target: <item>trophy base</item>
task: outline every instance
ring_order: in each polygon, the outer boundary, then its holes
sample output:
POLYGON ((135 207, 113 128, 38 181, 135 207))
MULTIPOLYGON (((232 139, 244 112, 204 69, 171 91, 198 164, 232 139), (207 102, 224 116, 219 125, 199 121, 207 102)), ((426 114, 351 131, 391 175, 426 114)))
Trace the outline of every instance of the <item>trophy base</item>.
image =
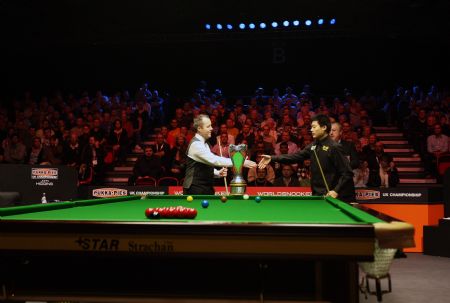
POLYGON ((236 196, 240 195, 244 195, 246 191, 246 184, 244 183, 237 183, 233 184, 234 183, 230 184, 230 195, 236 195, 236 196))

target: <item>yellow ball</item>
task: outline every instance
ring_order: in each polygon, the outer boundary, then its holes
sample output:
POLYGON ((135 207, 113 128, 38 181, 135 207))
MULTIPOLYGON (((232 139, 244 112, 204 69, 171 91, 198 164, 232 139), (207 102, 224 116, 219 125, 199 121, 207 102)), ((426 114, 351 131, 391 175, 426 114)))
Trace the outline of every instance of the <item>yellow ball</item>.
POLYGON ((190 202, 194 200, 192 196, 189 196, 185 199, 189 202, 190 202))

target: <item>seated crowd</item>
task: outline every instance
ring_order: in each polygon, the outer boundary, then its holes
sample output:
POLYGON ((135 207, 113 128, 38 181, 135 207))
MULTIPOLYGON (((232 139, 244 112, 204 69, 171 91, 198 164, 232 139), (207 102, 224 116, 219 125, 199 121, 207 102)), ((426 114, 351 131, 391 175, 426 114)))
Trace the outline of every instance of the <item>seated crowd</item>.
MULTIPOLYGON (((424 161, 430 175, 436 175, 433 163, 440 154, 448 152, 450 129, 448 116, 450 99, 446 92, 438 92, 434 85, 429 92, 422 92, 419 87, 413 87, 410 91, 399 87, 391 98, 387 93, 377 97, 369 94, 358 97, 348 91, 337 97, 314 97, 309 86, 305 85, 298 96, 288 86, 282 95, 276 88, 267 96, 262 88, 258 88, 253 96, 246 98, 227 99, 219 89, 210 93, 203 82, 203 87, 196 89, 192 97, 175 104, 173 115, 167 110, 169 99, 160 97, 157 91, 150 91, 147 84, 138 89, 134 98, 126 91, 108 97, 98 90, 93 98, 87 92, 78 97, 72 95, 64 96, 60 93, 35 100, 29 92, 21 98, 0 107, 0 163, 66 165, 75 167, 79 173, 80 183, 89 179, 90 184, 101 184, 106 171, 112 167, 127 165, 127 157, 131 152, 143 153, 134 164, 133 173, 129 180, 130 186, 146 176, 155 178, 173 177, 179 180, 183 179, 188 145, 194 134, 192 128, 193 118, 200 113, 209 115, 215 132, 210 141, 211 149, 215 154, 227 157, 229 144, 247 144, 249 158, 257 162, 262 154, 286 154, 302 149, 313 141, 310 131, 311 117, 320 113, 329 116, 336 128, 334 139, 341 143, 354 171, 354 180, 357 187, 393 187, 399 182, 398 171, 391 155, 385 152, 383 143, 377 139, 373 126, 397 126, 409 140, 417 153, 424 161), (150 135, 154 135, 154 142, 149 146, 150 135)), ((256 168, 244 171, 249 186, 310 186, 310 161, 297 165, 282 165, 274 163, 262 170, 256 168)))

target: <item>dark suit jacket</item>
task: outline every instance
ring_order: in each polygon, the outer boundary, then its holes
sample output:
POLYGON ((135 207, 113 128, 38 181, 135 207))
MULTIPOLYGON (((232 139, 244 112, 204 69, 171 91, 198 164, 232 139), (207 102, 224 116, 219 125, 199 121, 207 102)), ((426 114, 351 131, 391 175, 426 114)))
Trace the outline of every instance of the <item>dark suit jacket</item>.
POLYGON ((355 146, 353 142, 342 140, 340 142, 341 146, 342 144, 343 152, 344 156, 349 157, 351 169, 355 169, 359 167, 359 157, 355 146))

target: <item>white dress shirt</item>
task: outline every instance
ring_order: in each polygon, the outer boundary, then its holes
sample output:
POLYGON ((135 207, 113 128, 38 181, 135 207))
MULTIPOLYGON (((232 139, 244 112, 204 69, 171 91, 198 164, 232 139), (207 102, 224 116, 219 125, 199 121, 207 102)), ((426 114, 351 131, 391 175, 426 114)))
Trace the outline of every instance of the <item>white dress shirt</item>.
MULTIPOLYGON (((187 156, 195 161, 209 165, 215 167, 232 167, 232 162, 230 158, 226 158, 215 155, 211 152, 209 145, 206 143, 204 138, 201 135, 197 134, 194 136, 200 141, 195 141, 191 143, 187 156)), ((215 177, 220 177, 218 169, 214 169, 214 173, 215 177)))

